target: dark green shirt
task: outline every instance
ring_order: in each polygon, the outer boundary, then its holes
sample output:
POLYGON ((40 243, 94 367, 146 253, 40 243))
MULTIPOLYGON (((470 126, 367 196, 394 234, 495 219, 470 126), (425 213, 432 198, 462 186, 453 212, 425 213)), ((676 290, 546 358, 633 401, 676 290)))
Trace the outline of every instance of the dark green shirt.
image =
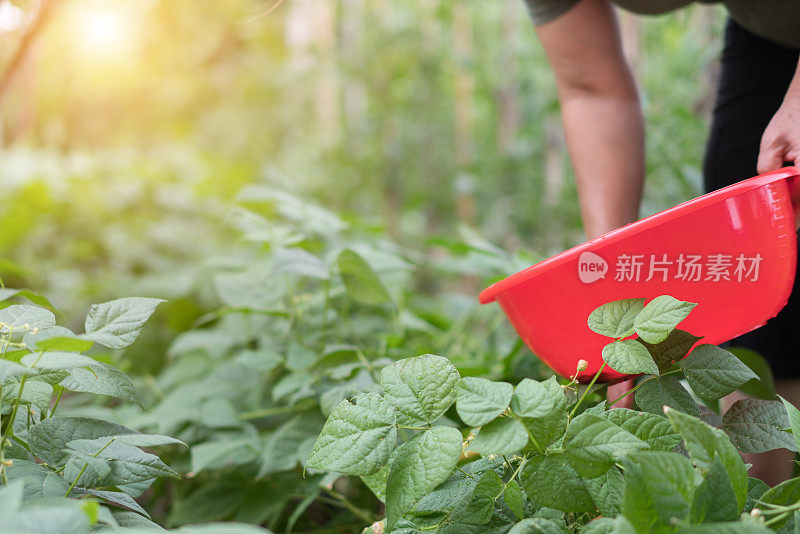
MULTIPOLYGON (((722 0, 734 20, 746 29, 755 34, 789 48, 800 49, 800 0, 722 0)), ((638 14, 661 14, 690 4, 695 0, 611 0, 619 7, 638 14)), ((525 0, 535 23, 542 24, 553 20, 573 7, 580 0, 525 0)))

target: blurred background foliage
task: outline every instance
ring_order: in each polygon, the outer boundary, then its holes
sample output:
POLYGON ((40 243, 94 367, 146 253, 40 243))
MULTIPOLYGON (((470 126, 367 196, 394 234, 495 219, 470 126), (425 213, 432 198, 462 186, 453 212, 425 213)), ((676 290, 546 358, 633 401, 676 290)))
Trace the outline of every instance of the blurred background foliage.
MULTIPOLYGON (((29 287, 48 296, 65 318, 81 317, 89 303, 130 295, 168 298, 135 346, 112 358, 138 379, 147 412, 71 400, 73 411, 106 414, 130 425, 177 434, 207 454, 177 460, 199 477, 146 493, 154 519, 179 525, 194 518, 194 507, 232 484, 286 495, 269 513, 248 517, 246 504, 229 500, 202 516, 203 521, 238 517, 282 529, 303 524, 297 509, 346 527, 354 516, 338 497, 375 508, 375 502, 348 486, 335 493, 295 475, 303 458, 263 467, 276 435, 294 432, 294 413, 314 413, 312 426, 295 435, 294 452, 316 432, 328 405, 352 386, 367 387, 374 363, 428 351, 451 357, 463 373, 514 380, 546 373, 520 345, 496 308, 477 306, 477 292, 487 283, 584 240, 561 127, 554 82, 521 0, 422 0, 407 3, 349 0, 0 0, 0 273, 8 287, 29 287), (390 291, 393 305, 376 308, 341 300, 336 257, 345 246, 357 251, 390 291), (185 405, 168 403, 171 388, 197 393, 219 372, 228 388, 195 400, 218 411, 176 417, 185 405), (255 350, 268 346, 274 336, 274 365, 250 370, 263 378, 252 392, 234 391, 255 350), (284 308, 264 310, 261 288, 275 281, 283 288, 272 296, 284 308), (253 284, 221 290, 219 279, 234 272, 253 284), (337 365, 319 364, 333 354, 337 365), (287 493, 289 479, 300 485, 287 493), (298 353, 298 342, 313 356, 298 353)), ((642 215, 649 215, 700 193, 702 155, 716 76, 723 12, 719 7, 697 6, 657 18, 620 17, 626 52, 638 78, 647 122, 647 180, 642 215)))

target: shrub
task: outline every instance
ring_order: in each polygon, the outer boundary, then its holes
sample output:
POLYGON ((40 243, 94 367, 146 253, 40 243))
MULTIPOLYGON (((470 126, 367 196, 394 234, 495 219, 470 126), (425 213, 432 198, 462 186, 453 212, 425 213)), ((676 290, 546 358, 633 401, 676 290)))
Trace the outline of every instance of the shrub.
POLYGON ((524 379, 517 385, 464 376, 444 357, 425 355, 398 361, 381 370, 380 391, 364 392, 338 402, 313 447, 307 465, 308 471, 327 470, 359 477, 385 503, 386 519, 367 529, 376 532, 527 532, 760 532, 783 526, 800 508, 798 477, 771 489, 748 474, 740 452, 762 452, 784 447, 796 452, 800 441, 800 411, 786 401, 746 400, 736 402, 721 418, 695 401, 714 407, 718 399, 758 377, 729 351, 702 343, 689 352, 699 338, 675 328, 696 305, 662 295, 644 306, 644 299, 631 299, 604 304, 589 316, 589 328, 613 339, 603 351, 604 364, 620 372, 649 374, 632 390, 638 410, 613 407, 617 401, 588 404, 596 385, 580 386, 574 379, 561 386, 554 377, 544 381, 524 379), (472 430, 459 431, 455 415, 472 430))

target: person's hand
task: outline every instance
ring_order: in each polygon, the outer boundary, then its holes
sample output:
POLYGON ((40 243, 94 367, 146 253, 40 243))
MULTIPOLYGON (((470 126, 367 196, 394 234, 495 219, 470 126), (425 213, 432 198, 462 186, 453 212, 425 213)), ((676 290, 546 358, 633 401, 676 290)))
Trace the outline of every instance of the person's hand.
MULTIPOLYGON (((634 385, 634 379, 630 379, 623 382, 611 385, 607 389, 607 397, 609 403, 615 400, 631 390, 634 385)), ((626 396, 608 408, 631 408, 633 404, 633 394, 626 396)))
POLYGON ((784 162, 792 162, 800 168, 800 97, 787 95, 783 103, 771 120, 764 132, 761 142, 757 165, 757 173, 765 173, 782 167, 784 162))

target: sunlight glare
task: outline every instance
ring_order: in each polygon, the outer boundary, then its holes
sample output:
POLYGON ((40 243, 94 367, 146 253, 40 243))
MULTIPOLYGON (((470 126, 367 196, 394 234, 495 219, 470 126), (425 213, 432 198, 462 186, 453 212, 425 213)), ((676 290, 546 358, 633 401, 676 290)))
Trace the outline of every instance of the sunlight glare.
POLYGON ((94 4, 76 13, 75 35, 79 51, 85 56, 101 60, 118 59, 129 59, 134 52, 137 42, 137 36, 135 20, 131 13, 109 4, 98 5, 94 4))

